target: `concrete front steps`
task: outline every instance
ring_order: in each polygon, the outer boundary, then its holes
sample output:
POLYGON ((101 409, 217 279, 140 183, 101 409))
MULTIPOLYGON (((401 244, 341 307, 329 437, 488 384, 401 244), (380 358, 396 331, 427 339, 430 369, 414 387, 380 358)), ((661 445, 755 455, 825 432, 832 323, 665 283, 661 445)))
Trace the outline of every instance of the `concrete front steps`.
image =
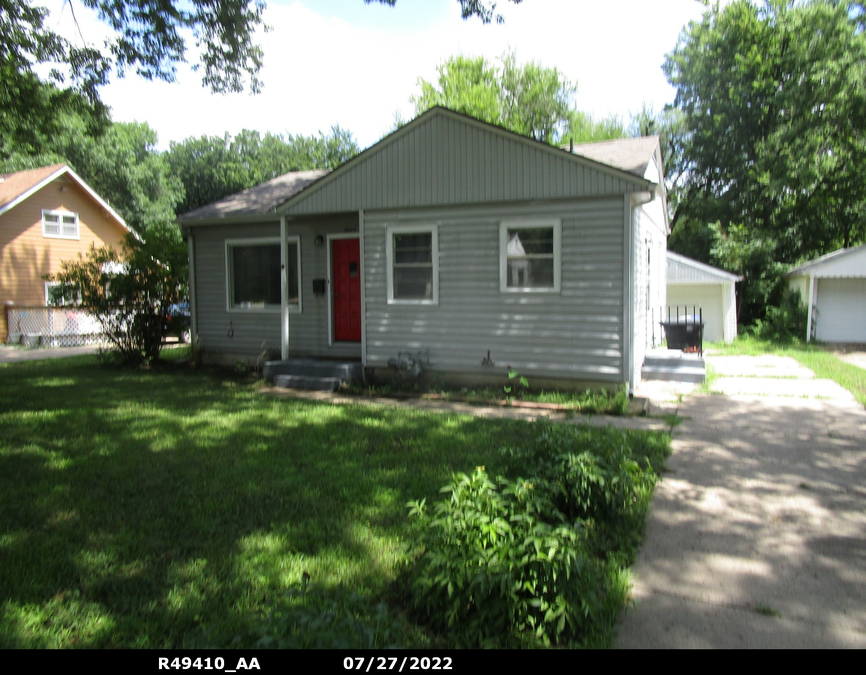
POLYGON ((364 381, 363 365, 360 361, 352 362, 309 359, 290 359, 286 360, 265 362, 263 369, 263 375, 266 380, 273 383, 275 387, 284 388, 320 391, 336 391, 342 383, 351 384, 364 381))
POLYGON ((685 353, 679 350, 656 349, 648 352, 641 370, 641 376, 643 380, 658 380, 679 382, 702 383, 706 382, 706 365, 703 357, 697 354, 685 353))

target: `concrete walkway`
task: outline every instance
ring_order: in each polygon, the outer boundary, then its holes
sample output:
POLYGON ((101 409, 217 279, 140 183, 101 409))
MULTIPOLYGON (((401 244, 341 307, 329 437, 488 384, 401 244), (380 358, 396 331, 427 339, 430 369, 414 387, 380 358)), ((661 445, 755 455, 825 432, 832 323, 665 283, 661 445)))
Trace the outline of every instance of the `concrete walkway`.
POLYGON ((709 362, 721 376, 712 387, 722 395, 691 394, 680 402, 659 400, 660 409, 676 410, 686 419, 674 432, 673 452, 665 477, 657 487, 647 526, 646 538, 633 572, 635 606, 626 613, 618 632, 617 645, 622 648, 778 648, 866 648, 866 412, 847 391, 830 381, 821 380, 787 357, 709 357, 709 362))

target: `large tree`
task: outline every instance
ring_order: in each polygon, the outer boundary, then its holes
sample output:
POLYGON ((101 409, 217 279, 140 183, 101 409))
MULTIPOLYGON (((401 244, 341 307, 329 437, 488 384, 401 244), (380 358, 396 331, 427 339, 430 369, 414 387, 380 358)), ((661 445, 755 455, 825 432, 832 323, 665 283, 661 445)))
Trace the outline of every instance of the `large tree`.
MULTIPOLYGON (((735 242, 760 241, 762 256, 769 252, 776 263, 791 263, 866 240, 866 46, 862 8, 859 4, 824 0, 796 3, 773 0, 762 5, 740 0, 723 7, 710 7, 701 21, 690 23, 664 65, 669 80, 677 89, 675 104, 683 114, 686 128, 683 135, 684 183, 674 232, 683 220, 697 235, 718 221, 714 261, 749 276, 748 261, 754 258, 735 242)), ((750 294, 755 306, 746 308, 746 318, 761 317, 760 294, 750 294)))
POLYGON ((568 142, 569 138, 581 142, 621 137, 627 135, 621 123, 614 119, 596 121, 587 115, 576 110, 574 103, 577 87, 556 68, 546 68, 535 61, 519 65, 514 51, 508 51, 495 64, 482 57, 455 56, 448 59, 438 66, 436 80, 432 82, 419 78, 420 94, 412 98, 417 115, 434 106, 440 105, 547 143, 568 142))
POLYGON ((261 134, 255 131, 245 130, 233 137, 227 133, 223 136, 189 138, 181 142, 172 142, 166 157, 173 173, 183 181, 185 197, 177 206, 178 213, 184 213, 291 171, 315 169, 333 169, 359 153, 359 148, 350 132, 335 126, 327 133, 320 132, 317 136, 261 134))

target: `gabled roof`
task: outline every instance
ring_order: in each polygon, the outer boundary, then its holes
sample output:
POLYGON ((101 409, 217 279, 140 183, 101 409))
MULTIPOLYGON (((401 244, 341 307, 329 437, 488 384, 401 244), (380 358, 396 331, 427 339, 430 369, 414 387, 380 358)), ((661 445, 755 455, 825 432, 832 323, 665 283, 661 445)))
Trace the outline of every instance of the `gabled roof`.
POLYGON ((273 213, 277 207, 329 172, 325 170, 311 170, 288 173, 210 204, 198 208, 180 216, 179 221, 246 216, 273 213))
POLYGON ((80 187, 105 210, 108 215, 113 219, 125 230, 131 231, 121 216, 116 212, 66 164, 56 164, 47 167, 4 174, 0 174, 0 215, 10 210, 37 192, 51 182, 65 175, 80 187))
POLYGON ((818 277, 866 277, 866 244, 860 246, 837 250, 796 267, 788 272, 786 276, 801 276, 814 275, 818 277))
POLYGON ((670 251, 666 251, 667 263, 666 279, 668 284, 730 283, 741 281, 742 277, 709 265, 694 260, 670 251))
POLYGON ((642 178, 646 177, 648 168, 653 159, 654 154, 660 146, 659 136, 649 136, 641 137, 617 139, 575 145, 572 151, 573 153, 622 170, 642 178))
POLYGON ((430 207, 447 205, 565 198, 577 196, 602 196, 647 190, 656 185, 653 181, 591 158, 569 153, 550 145, 437 105, 430 109, 290 199, 277 210, 282 214, 293 215, 398 208, 430 207))

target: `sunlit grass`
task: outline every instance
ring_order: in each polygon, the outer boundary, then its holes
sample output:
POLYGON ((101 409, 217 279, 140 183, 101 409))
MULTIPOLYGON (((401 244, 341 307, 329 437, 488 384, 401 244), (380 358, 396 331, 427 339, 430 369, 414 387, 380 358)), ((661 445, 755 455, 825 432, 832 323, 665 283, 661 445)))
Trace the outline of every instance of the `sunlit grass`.
POLYGON ((260 396, 253 383, 232 374, 170 369, 143 371, 99 367, 93 357, 0 365, 0 647, 178 648, 205 635, 237 636, 305 578, 322 589, 349 588, 373 602, 388 597, 406 563, 407 501, 426 497, 432 502, 455 471, 469 472, 479 464, 496 473, 502 465, 501 447, 533 438, 533 425, 512 420, 490 420, 369 406, 338 406, 260 396))

